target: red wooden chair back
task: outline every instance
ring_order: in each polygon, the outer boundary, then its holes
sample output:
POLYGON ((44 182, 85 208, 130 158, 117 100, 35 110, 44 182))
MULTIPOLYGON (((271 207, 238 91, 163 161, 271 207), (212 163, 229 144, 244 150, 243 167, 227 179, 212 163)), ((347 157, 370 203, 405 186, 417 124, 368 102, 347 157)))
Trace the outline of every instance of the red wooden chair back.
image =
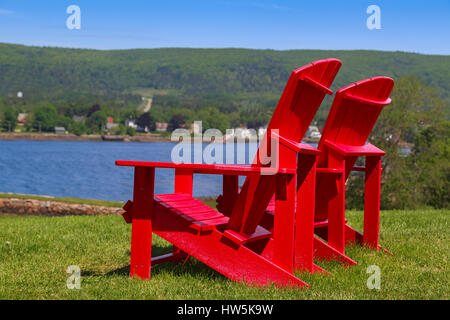
MULTIPOLYGON (((253 165, 260 166, 265 163, 264 159, 258 159, 259 150, 270 144, 270 135, 273 129, 277 130, 280 136, 297 142, 301 141, 326 94, 333 93, 329 89, 341 65, 340 61, 336 59, 328 59, 317 61, 293 71, 281 97, 267 129, 266 136, 261 143, 253 165)), ((233 207, 228 228, 243 234, 252 234, 259 223, 270 200, 276 191, 275 176, 267 175, 261 176, 251 176, 247 177, 233 207)), ((280 148, 279 163, 283 164, 284 155, 280 148)))
MULTIPOLYGON (((389 98, 395 82, 391 78, 385 77, 375 77, 369 79, 363 80, 338 90, 325 125, 319 145, 318 149, 322 151, 318 158, 317 168, 328 168, 328 148, 325 144, 325 140, 347 146, 361 146, 366 143, 373 128, 384 106, 388 105, 391 101, 389 98)), ((316 192, 316 221, 327 219, 327 210, 326 206, 327 202, 323 201, 323 197, 327 197, 326 192, 316 192)), ((345 179, 347 179, 357 159, 357 156, 345 157, 345 179)), ((317 180, 317 190, 322 190, 329 189, 324 185, 326 179, 319 176, 317 180)))

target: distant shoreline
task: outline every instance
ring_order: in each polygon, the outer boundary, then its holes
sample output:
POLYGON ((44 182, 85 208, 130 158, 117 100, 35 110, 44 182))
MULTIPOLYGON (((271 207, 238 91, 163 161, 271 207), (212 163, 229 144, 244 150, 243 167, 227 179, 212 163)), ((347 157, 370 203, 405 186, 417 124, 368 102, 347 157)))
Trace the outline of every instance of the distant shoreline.
POLYGON ((145 136, 141 135, 131 136, 112 136, 90 135, 85 135, 79 136, 72 134, 54 134, 50 133, 42 134, 23 134, 9 133, 5 134, 0 134, 0 140, 20 140, 43 141, 87 141, 102 142, 100 141, 109 142, 109 141, 116 142, 170 142, 169 137, 153 136, 145 136))
MULTIPOLYGON (((121 215, 123 212, 122 208, 125 202, 117 201, 111 201, 91 199, 87 199, 63 197, 58 197, 39 195, 16 194, 10 193, 0 193, 0 215, 4 214, 27 215, 50 216, 83 215, 121 215)), ((216 197, 198 197, 199 200, 214 208, 216 204, 216 197)))
MULTIPOLYGON (((104 142, 174 142, 176 141, 171 141, 170 137, 166 137, 150 135, 121 136, 113 136, 91 135, 87 135, 77 136, 73 134, 55 134, 51 133, 39 134, 7 133, 0 133, 0 140, 7 140, 16 141, 20 140, 37 141, 81 141, 104 142)), ((308 143, 318 143, 318 141, 316 140, 306 138, 301 142, 308 143)), ((252 140, 245 142, 256 142, 252 140)), ((224 139, 224 143, 228 141, 224 139)), ((210 142, 205 140, 202 142, 210 142)))

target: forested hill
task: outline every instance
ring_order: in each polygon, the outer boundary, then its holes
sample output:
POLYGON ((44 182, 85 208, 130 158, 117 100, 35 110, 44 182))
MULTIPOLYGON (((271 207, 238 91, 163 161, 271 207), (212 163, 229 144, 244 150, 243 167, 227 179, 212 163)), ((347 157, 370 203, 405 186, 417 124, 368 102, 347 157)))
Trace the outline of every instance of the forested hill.
POLYGON ((265 93, 278 97, 282 90, 291 71, 296 68, 315 60, 332 57, 340 59, 344 64, 332 88, 337 89, 353 82, 376 75, 386 75, 395 79, 409 75, 414 75, 429 86, 437 88, 439 95, 447 101, 450 96, 450 56, 424 55, 398 52, 358 51, 293 50, 287 51, 232 49, 198 49, 176 48, 124 50, 106 51, 40 47, 31 47, 20 45, 0 44, 0 96, 10 96, 21 90, 28 97, 60 98, 78 93, 105 94, 123 93, 138 88, 174 89, 186 95, 216 95, 227 96, 265 93))

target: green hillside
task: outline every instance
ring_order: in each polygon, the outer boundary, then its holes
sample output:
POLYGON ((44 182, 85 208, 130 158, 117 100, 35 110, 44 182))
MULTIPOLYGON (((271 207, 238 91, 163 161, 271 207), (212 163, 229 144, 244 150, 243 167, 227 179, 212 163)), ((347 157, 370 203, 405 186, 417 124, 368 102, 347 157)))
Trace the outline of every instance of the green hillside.
POLYGON ((43 95, 50 96, 69 95, 73 92, 99 94, 115 92, 122 92, 138 88, 176 89, 187 95, 206 94, 236 95, 248 93, 268 93, 278 96, 282 90, 291 71, 295 68, 315 60, 332 57, 342 60, 343 66, 333 86, 336 89, 367 77, 378 75, 386 75, 395 79, 408 75, 414 75, 431 87, 436 87, 442 97, 448 98, 450 85, 450 56, 436 56, 397 52, 357 51, 292 50, 288 51, 233 49, 196 49, 178 48, 123 50, 107 51, 55 48, 29 47, 20 45, 0 44, 0 95, 13 94, 22 90, 26 96, 43 95))

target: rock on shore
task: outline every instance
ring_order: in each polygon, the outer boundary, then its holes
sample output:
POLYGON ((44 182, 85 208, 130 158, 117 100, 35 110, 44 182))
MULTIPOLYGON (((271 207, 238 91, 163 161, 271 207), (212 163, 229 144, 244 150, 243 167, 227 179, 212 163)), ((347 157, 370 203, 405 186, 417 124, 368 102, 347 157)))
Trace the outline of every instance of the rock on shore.
POLYGON ((63 202, 27 199, 7 198, 9 199, 0 199, 0 213, 27 215, 54 216, 75 215, 108 215, 113 214, 118 215, 123 213, 123 208, 100 206, 96 205, 64 203, 63 202))

